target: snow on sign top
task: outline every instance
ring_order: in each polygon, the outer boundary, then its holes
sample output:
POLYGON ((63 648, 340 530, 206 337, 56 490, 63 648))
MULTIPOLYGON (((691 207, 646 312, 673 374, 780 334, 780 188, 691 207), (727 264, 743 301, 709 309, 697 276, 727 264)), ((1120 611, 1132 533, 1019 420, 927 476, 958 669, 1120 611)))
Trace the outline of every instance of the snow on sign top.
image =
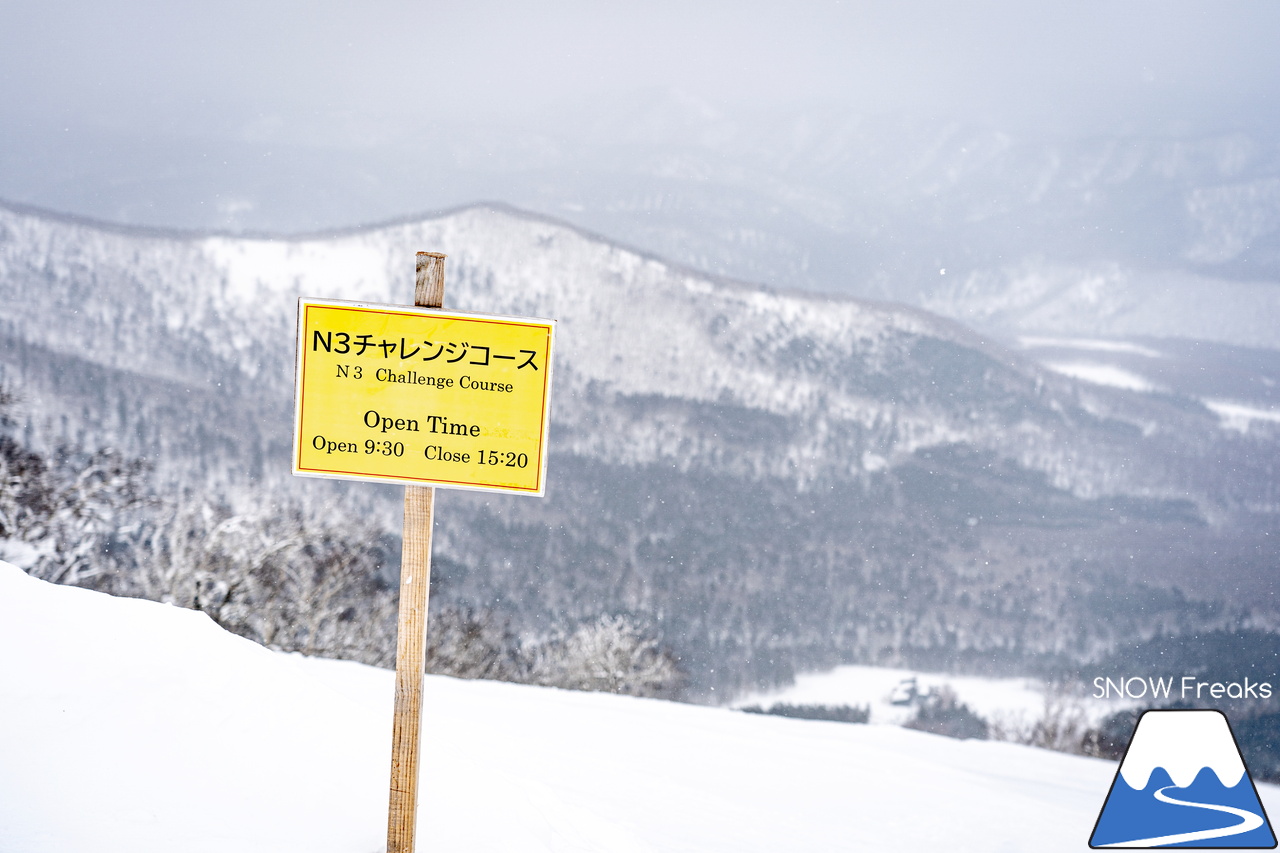
POLYGON ((293 473, 299 475, 535 494, 544 494, 554 321, 442 311, 412 307, 301 298, 299 302, 293 473))

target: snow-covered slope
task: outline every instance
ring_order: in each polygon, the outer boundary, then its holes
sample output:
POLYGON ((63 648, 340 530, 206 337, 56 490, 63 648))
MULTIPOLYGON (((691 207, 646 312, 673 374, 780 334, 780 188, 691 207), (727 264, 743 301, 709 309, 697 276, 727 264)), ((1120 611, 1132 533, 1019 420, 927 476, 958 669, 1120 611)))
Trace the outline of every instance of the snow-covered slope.
MULTIPOLYGON (((790 851, 1082 851, 1115 771, 1114 764, 1004 744, 958 741, 894 728, 789 720, 645 700, 433 677, 428 679, 420 843, 424 850, 632 853, 790 851)), ((6 853, 234 851, 238 853, 372 853, 384 843, 392 674, 358 665, 275 654, 219 630, 201 614, 42 583, 0 563, 0 849, 6 853)), ((1280 809, 1280 790, 1261 785, 1264 802, 1280 809)))
POLYGON ((0 849, 7 853, 51 853, 55 851, 232 850, 373 851, 377 836, 360 822, 376 815, 383 799, 376 783, 389 769, 389 724, 374 728, 365 709, 309 675, 296 661, 224 632, 202 613, 47 584, 0 562, 0 849))

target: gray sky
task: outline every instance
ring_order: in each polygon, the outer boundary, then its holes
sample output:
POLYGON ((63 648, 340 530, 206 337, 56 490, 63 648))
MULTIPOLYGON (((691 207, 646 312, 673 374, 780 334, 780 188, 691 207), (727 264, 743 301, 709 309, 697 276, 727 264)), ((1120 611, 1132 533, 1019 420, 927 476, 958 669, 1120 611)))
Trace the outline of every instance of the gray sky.
MULTIPOLYGON (((1093 136, 1195 137, 1243 131, 1265 151, 1280 138, 1276 95, 1280 82, 1280 3, 996 0, 908 2, 737 2, 563 3, 240 0, 184 4, 165 0, 0 3, 0 198, 124 223, 287 232, 370 222, 489 198, 555 214, 618 238, 667 252, 669 243, 638 235, 645 216, 624 227, 600 214, 650 192, 622 175, 630 163, 647 158, 649 176, 666 167, 655 161, 676 149, 698 161, 692 172, 725 166, 748 192, 763 181, 751 170, 783 168, 796 135, 821 124, 834 145, 861 146, 840 136, 838 116, 957 121, 968 127, 1065 141, 1093 136)), ((672 239, 693 220, 665 223, 672 239)), ((743 197, 722 207, 769 205, 743 197)), ((680 191, 701 192, 694 177, 680 191)), ((712 230, 742 226, 726 218, 712 230)), ((904 148, 889 135, 882 148, 904 148)))
POLYGON ((6 122, 118 125, 164 134, 320 133, 358 145, 430 117, 453 121, 477 115, 508 117, 557 103, 649 87, 677 87, 726 110, 824 100, 865 111, 955 112, 999 124, 1061 120, 1113 123, 1135 115, 1173 122, 1238 121, 1273 110, 1280 77, 1280 4, 1265 2, 1038 2, 582 3, 242 2, 7 3, 0 12, 0 107, 6 122))

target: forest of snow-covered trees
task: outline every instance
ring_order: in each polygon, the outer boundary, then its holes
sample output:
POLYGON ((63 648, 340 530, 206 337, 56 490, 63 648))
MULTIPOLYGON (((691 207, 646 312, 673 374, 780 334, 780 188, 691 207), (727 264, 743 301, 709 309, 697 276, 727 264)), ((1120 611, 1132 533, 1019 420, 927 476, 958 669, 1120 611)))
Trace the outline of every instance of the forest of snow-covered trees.
MULTIPOLYGON (((245 515, 196 493, 160 496, 151 485, 148 465, 109 449, 90 452, 64 445, 47 455, 23 446, 13 435, 2 434, 0 440, 0 553, 37 578, 200 610, 224 628, 274 649, 393 666, 397 617, 397 590, 388 580, 388 562, 395 560, 386 533, 358 520, 324 520, 298 506, 245 515)), ((487 678, 643 696, 678 697, 684 678, 673 654, 632 617, 608 614, 535 637, 519 637, 495 611, 457 605, 435 606, 431 615, 426 668, 432 672, 467 678, 487 678)), ((15 395, 0 388, 0 427, 14 426, 8 415, 15 395)))
POLYGON ((900 306, 789 295, 715 281, 544 220, 480 206, 412 222, 297 240, 178 236, 106 228, 0 207, 0 288, 16 307, 0 326, 0 381, 24 396, 8 434, 55 470, 61 458, 146 459, 134 505, 111 509, 105 551, 81 536, 62 540, 100 562, 73 569, 80 583, 159 585, 152 595, 194 602, 269 643, 360 646, 379 634, 374 622, 345 623, 342 594, 361 598, 353 616, 371 620, 396 579, 400 496, 391 486, 297 479, 288 475, 295 297, 318 293, 379 301, 402 299, 415 247, 450 246, 450 307, 558 317, 547 495, 540 499, 445 490, 438 496, 433 602, 437 615, 453 609, 519 641, 518 669, 546 672, 533 652, 609 619, 678 659, 687 698, 713 701, 843 663, 979 672, 1061 674, 1138 638, 1280 625, 1266 578, 1274 553, 1277 489, 1270 462, 1279 433, 1269 421, 1227 430, 1212 409, 1179 394, 1130 392, 1067 379, 978 334, 900 306), (277 629, 249 604, 283 586, 328 602, 320 612, 277 629), (300 566, 307 561, 371 569, 336 594, 300 566), (172 555, 185 551, 202 576, 167 578, 172 555), (111 572, 147 554, 154 579, 111 572), (1207 565, 1231 580, 1211 587, 1200 582, 1207 565), (237 578, 229 566, 258 566, 252 579, 237 578))

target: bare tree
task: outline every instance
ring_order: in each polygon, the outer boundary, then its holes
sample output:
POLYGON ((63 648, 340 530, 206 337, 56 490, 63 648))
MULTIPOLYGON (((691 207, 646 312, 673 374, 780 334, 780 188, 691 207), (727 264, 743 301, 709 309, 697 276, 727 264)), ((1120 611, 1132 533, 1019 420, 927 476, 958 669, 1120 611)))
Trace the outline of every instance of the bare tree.
POLYGON ((995 740, 1002 740, 1059 751, 1080 754, 1090 754, 1088 720, 1079 698, 1059 685, 1049 684, 1044 687, 1042 708, 1039 716, 1029 720, 1021 716, 999 716, 991 722, 990 737, 995 740))
POLYGON ((426 659, 426 668, 428 672, 463 678, 486 679, 520 682, 528 679, 529 668, 522 654, 519 641, 506 621, 490 610, 479 610, 463 605, 451 605, 432 614, 429 622, 426 659))
POLYGON ((537 683, 571 689, 653 697, 674 698, 683 687, 683 675, 674 656, 662 646, 657 638, 644 632, 639 624, 624 615, 605 615, 580 627, 567 637, 555 639, 532 649, 531 679, 537 683))
POLYGON ((8 438, 0 437, 0 538, 26 543, 34 557, 25 568, 32 575, 48 581, 77 585, 102 586, 111 584, 109 576, 121 569, 121 554, 113 546, 130 531, 153 501, 145 487, 146 463, 127 459, 110 448, 89 453, 59 447, 52 460, 21 447, 8 438))
POLYGON ((204 611, 223 627, 269 647, 386 665, 395 658, 396 593, 378 582, 378 555, 370 544, 378 539, 378 532, 352 523, 337 526, 316 523, 297 510, 260 515, 232 515, 225 508, 197 505, 171 508, 140 537, 139 557, 130 594, 204 611))

